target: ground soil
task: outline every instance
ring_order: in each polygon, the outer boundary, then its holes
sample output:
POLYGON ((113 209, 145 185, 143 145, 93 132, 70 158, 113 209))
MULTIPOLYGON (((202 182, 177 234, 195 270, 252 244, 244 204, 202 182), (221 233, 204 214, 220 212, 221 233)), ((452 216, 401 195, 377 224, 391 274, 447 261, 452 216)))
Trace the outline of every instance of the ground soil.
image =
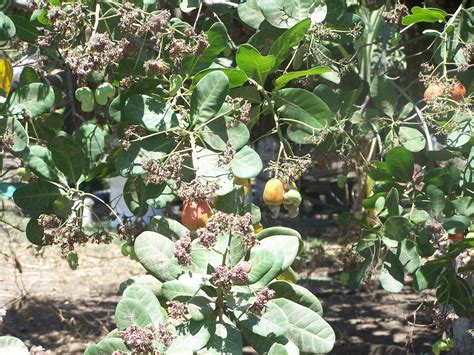
MULTIPOLYGON (((96 342, 114 327, 114 309, 119 299, 118 292, 120 283, 130 277, 144 272, 139 264, 121 255, 119 243, 106 246, 89 246, 80 251, 80 267, 75 271, 70 270, 66 261, 55 248, 48 248, 40 255, 17 233, 16 237, 2 233, 0 228, 0 306, 8 309, 0 335, 7 334, 21 338, 28 346, 41 345, 54 354, 81 354, 88 342, 96 342)), ((333 354, 380 354, 429 353, 433 342, 439 338, 439 333, 432 324, 429 305, 433 298, 429 293, 417 294, 408 285, 400 294, 388 294, 375 284, 360 290, 351 290, 340 285, 338 281, 339 267, 325 256, 325 266, 314 265, 303 274, 300 283, 310 288, 322 301, 325 312, 324 318, 332 325, 336 333, 337 341, 333 354)), ((324 249, 335 250, 339 246, 327 236, 324 249)))

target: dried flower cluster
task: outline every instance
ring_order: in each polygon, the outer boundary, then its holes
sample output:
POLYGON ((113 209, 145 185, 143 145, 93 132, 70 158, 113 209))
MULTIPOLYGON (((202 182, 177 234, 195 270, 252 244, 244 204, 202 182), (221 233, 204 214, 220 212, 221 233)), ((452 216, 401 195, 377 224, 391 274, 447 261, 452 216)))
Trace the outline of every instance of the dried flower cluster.
POLYGON ((236 153, 236 151, 235 149, 229 141, 226 145, 226 149, 219 155, 218 166, 222 166, 226 165, 230 163, 234 157, 236 153))
POLYGON ((280 161, 270 161, 267 168, 265 170, 272 177, 277 178, 283 181, 295 181, 301 178, 303 174, 312 162, 311 156, 309 154, 299 157, 294 156, 281 158, 280 161))
POLYGON ((229 290, 233 283, 238 284, 244 284, 248 282, 248 274, 242 266, 238 265, 231 269, 225 266, 217 266, 211 276, 211 282, 216 286, 221 287, 225 290, 229 290))
POLYGON ((130 149, 131 145, 134 140, 138 139, 147 135, 147 130, 142 127, 138 125, 131 125, 127 127, 127 128, 124 132, 124 136, 120 141, 120 142, 125 151, 126 150, 130 149))
POLYGON ((247 213, 243 216, 228 214, 218 211, 211 216, 211 217, 206 223, 205 228, 201 228, 197 230, 198 238, 198 243, 207 248, 211 248, 215 243, 217 239, 217 236, 227 234, 231 232, 235 235, 241 237, 242 241, 246 248, 248 250, 256 245, 257 241, 254 229, 252 223, 252 217, 250 213, 247 213))
POLYGON ((384 11, 382 14, 383 19, 384 17, 385 22, 395 26, 400 27, 402 18, 408 15, 409 14, 409 10, 407 6, 403 4, 399 3, 397 3, 395 7, 390 11, 384 11))
POLYGON ((14 135, 11 133, 7 131, 1 136, 0 143, 0 153, 6 151, 4 150, 9 149, 13 147, 14 143, 14 135))
POLYGON ((122 338, 127 346, 132 352, 141 353, 146 353, 150 352, 153 353, 154 349, 152 344, 156 337, 156 328, 152 325, 148 326, 144 329, 134 325, 132 325, 125 330, 118 333, 122 338))
POLYGON ((167 312, 170 318, 181 321, 186 321, 187 319, 186 315, 187 311, 187 305, 184 303, 177 301, 169 301, 171 302, 167 302, 167 312))
POLYGON ((30 354, 33 355, 43 355, 47 354, 46 349, 42 346, 32 346, 30 350, 30 354))
POLYGON ((112 242, 113 236, 105 231, 101 230, 95 232, 89 236, 85 234, 75 218, 71 218, 63 223, 57 216, 53 215, 41 214, 37 221, 39 226, 43 228, 43 245, 59 245, 61 250, 62 255, 66 255, 75 250, 76 244, 83 244, 89 241, 98 244, 108 244, 112 242))
POLYGON ((196 180, 189 182, 190 183, 181 181, 179 188, 177 193, 180 199, 184 201, 201 201, 208 200, 215 196, 215 194, 219 187, 218 183, 214 181, 210 182, 208 181, 205 185, 200 182, 196 180))
POLYGON ((170 178, 177 187, 181 184, 181 172, 185 156, 178 154, 171 154, 163 163, 157 160, 152 159, 144 161, 142 164, 142 168, 146 171, 146 183, 156 184, 160 184, 165 183, 170 178))
POLYGON ((247 124, 250 120, 250 111, 252 106, 248 101, 241 98, 233 98, 230 96, 226 96, 225 102, 230 106, 230 109, 234 118, 226 123, 226 127, 231 128, 236 126, 240 123, 247 124))
POLYGON ((158 330, 153 324, 143 328, 133 325, 124 330, 119 332, 120 337, 122 338, 129 349, 134 353, 151 353, 155 354, 156 350, 153 346, 153 341, 160 341, 166 349, 176 336, 168 329, 168 323, 165 322, 159 325, 158 330))
POLYGON ((192 261, 191 252, 191 239, 189 233, 189 232, 184 235, 177 241, 175 242, 174 247, 174 255, 177 259, 179 264, 182 265, 190 265, 192 261))
POLYGON ((145 227, 142 221, 136 220, 132 220, 131 218, 123 217, 122 222, 117 228, 118 235, 120 239, 126 240, 129 244, 133 244, 135 239, 140 233, 144 231, 145 227))
POLYGON ((267 288, 263 288, 258 291, 256 295, 256 299, 253 305, 251 306, 250 311, 257 315, 261 315, 268 302, 269 301, 275 297, 275 291, 271 289, 267 288))

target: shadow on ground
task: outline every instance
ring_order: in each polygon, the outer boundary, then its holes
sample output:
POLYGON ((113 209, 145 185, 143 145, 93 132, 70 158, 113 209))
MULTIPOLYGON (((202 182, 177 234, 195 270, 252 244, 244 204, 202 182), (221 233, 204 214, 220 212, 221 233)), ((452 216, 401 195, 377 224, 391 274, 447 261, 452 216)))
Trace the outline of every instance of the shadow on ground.
POLYGON ((118 296, 104 294, 102 298, 109 301, 102 301, 98 299, 92 299, 72 302, 56 299, 49 299, 25 298, 8 310, 3 329, 3 333, 15 336, 23 340, 28 346, 39 345, 51 350, 58 354, 82 354, 87 343, 97 341, 114 328, 114 312, 118 296))
POLYGON ((372 288, 353 290, 343 286, 333 280, 306 280, 300 283, 311 290, 322 302, 324 311, 324 318, 335 330, 337 342, 333 354, 398 354, 431 352, 431 345, 441 336, 432 324, 431 314, 432 298, 428 293, 420 294, 414 293, 410 286, 406 286, 400 294, 392 294, 388 293, 375 284, 372 288))

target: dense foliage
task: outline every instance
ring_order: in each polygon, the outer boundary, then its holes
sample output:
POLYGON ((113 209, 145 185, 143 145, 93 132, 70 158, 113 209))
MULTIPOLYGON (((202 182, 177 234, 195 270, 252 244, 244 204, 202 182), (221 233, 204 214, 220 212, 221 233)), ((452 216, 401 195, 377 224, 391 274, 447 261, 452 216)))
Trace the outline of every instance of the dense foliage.
POLYGON ((20 159, 24 166, 16 172, 27 182, 14 193, 14 203, 32 215, 25 234, 38 248, 57 244, 72 268, 78 267, 77 244, 110 242, 116 237, 124 240, 123 252, 139 261, 149 274, 126 281, 116 311, 117 329, 86 350, 86 354, 141 352, 241 354, 243 338, 261 354, 327 353, 333 348, 335 333, 324 320, 320 302, 308 290, 294 283, 291 266, 303 246, 299 232, 284 227, 262 228, 260 207, 248 202, 249 180, 265 172, 269 179, 262 197, 273 218, 282 213, 297 218, 301 199, 296 183, 311 163, 342 161, 343 170, 338 182, 344 187, 349 172, 356 172, 358 182, 351 213, 342 214, 339 219, 353 246, 340 281, 355 288, 377 276, 386 291, 400 292, 409 273, 417 290, 435 288, 442 315, 468 315, 472 306, 470 285, 465 280, 472 270, 469 254, 474 242, 472 233, 474 166, 471 57, 474 10, 462 5, 450 13, 440 8, 409 7, 392 1, 294 0, 200 1, 180 1, 178 8, 165 1, 51 1, 31 1, 31 7, 18 9, 18 2, 0 1, 0 34, 5 56, 0 62, 0 87, 4 95, 0 116, 1 150, 20 159), (127 179, 122 195, 133 216, 117 215, 113 202, 107 203, 89 189, 91 182, 119 175, 127 179), (119 224, 115 232, 99 224, 91 233, 81 225, 85 198, 92 198, 107 207, 119 224), (155 216, 149 225, 142 220, 150 207, 164 208, 177 198, 183 201, 183 222, 155 216), (254 147, 271 135, 279 141, 276 157, 265 167, 254 147), (420 53, 408 54, 413 41, 420 53), (17 80, 13 68, 23 67, 17 80))

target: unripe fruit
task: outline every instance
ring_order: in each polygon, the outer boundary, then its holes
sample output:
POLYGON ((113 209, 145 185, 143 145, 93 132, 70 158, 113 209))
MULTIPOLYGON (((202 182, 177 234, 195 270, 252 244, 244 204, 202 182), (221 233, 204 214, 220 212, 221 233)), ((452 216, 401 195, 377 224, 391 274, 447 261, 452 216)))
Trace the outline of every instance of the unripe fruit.
POLYGON ((278 179, 271 179, 266 183, 263 195, 263 199, 265 203, 270 206, 278 206, 282 204, 284 200, 284 196, 285 192, 282 182, 278 179))
POLYGON ((29 181, 31 177, 31 170, 27 168, 21 167, 16 170, 17 175, 21 177, 23 181, 29 181))
POLYGON ((297 206, 291 205, 287 205, 288 217, 291 218, 296 218, 299 214, 299 207, 297 206))
POLYGON ((296 206, 298 206, 301 204, 302 200, 301 193, 300 195, 299 191, 292 189, 291 189, 284 194, 284 204, 296 206))
POLYGON ((132 247, 131 245, 129 251, 129 256, 131 260, 138 261, 137 255, 135 253, 133 245, 132 247))
POLYGON ((464 239, 464 233, 460 232, 462 233, 457 233, 453 234, 449 233, 448 235, 448 239, 455 241, 460 241, 464 239))
POLYGON ((247 197, 250 189, 249 186, 250 184, 249 179, 247 179, 236 177, 235 180, 235 184, 238 185, 243 186, 244 192, 244 196, 247 197))
POLYGON ((280 205, 269 205, 269 207, 271 214, 271 218, 274 219, 278 218, 280 211, 280 205))
POLYGON ((133 247, 126 242, 126 243, 123 244, 121 248, 121 251, 124 256, 129 256, 133 247))
POLYGON ((72 270, 76 270, 78 266, 78 254, 75 252, 70 252, 67 256, 67 260, 69 265, 72 270))
MULTIPOLYGON (((433 83, 428 86, 424 93, 424 100, 429 101, 435 97, 440 96, 444 94, 445 86, 446 84, 437 82, 439 83, 433 83)), ((465 96, 467 92, 466 89, 462 83, 458 81, 454 85, 451 90, 451 98, 454 100, 459 100, 465 96)))
POLYGON ((182 224, 186 227, 191 230, 195 230, 204 227, 206 222, 212 214, 212 209, 207 201, 189 201, 184 203, 183 207, 182 218, 182 224))

